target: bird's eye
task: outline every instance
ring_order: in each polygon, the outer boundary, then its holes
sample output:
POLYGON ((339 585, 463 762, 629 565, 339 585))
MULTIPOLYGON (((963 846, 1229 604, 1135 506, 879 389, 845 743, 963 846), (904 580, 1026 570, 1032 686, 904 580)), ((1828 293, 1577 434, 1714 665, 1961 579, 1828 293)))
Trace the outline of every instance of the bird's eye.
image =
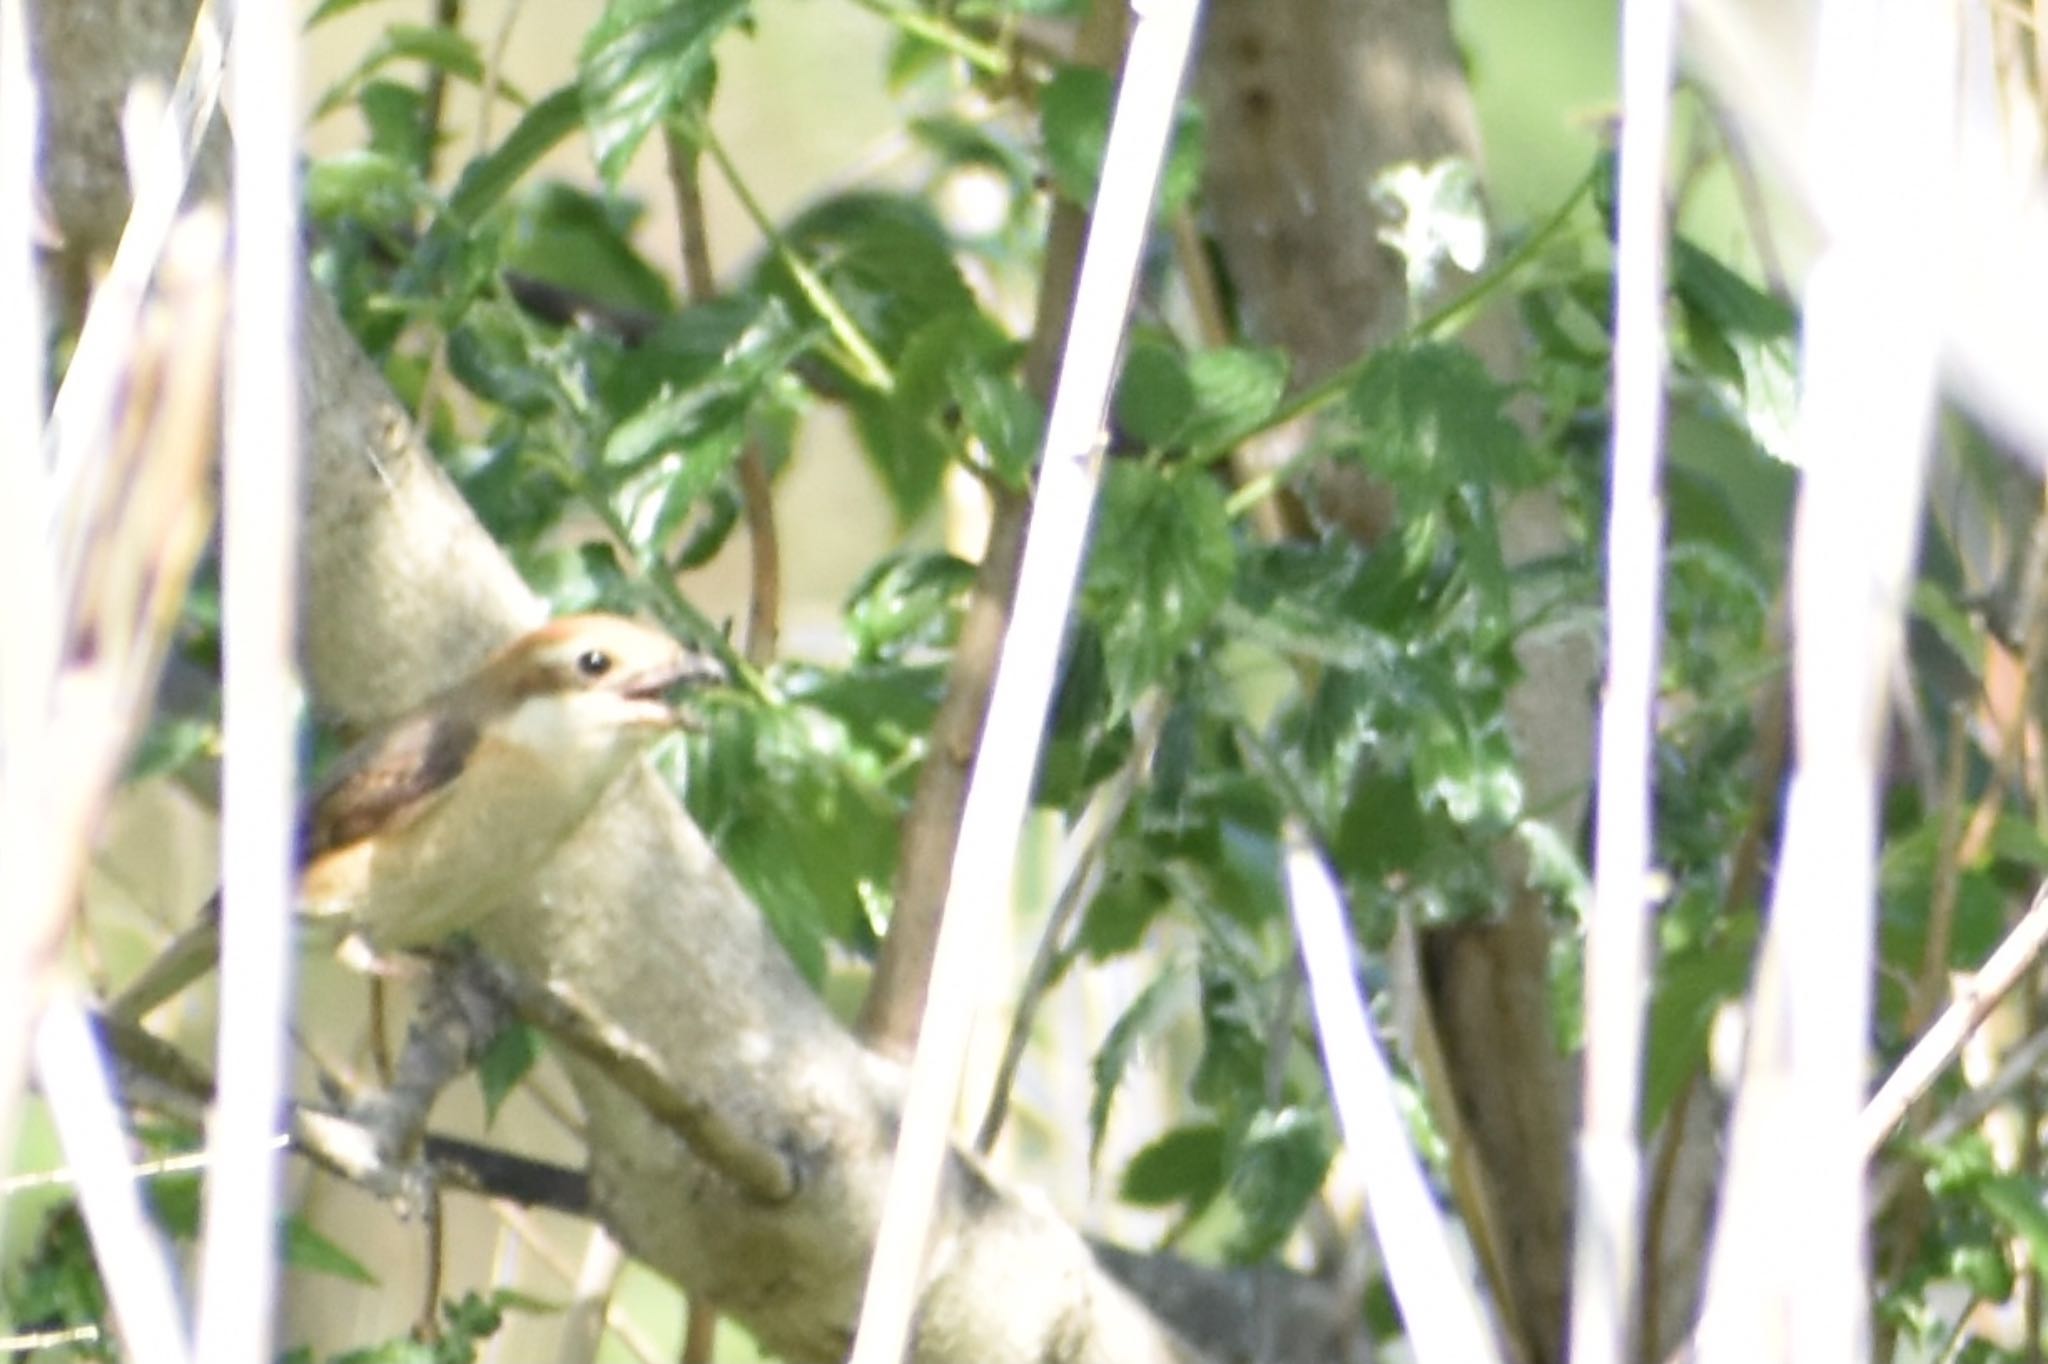
POLYGON ((603 650, 589 649, 578 654, 574 661, 575 667, 582 676, 592 679, 601 678, 610 671, 613 665, 613 658, 603 650))

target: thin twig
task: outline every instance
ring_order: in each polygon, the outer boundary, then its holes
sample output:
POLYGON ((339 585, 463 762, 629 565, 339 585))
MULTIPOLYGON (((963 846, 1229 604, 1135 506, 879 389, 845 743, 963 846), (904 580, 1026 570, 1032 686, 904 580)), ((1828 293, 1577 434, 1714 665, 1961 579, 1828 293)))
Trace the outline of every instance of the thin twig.
POLYGON ((10 1168, 31 1026, 45 960, 44 944, 54 939, 67 906, 47 868, 37 812, 54 748, 47 733, 58 666, 57 583, 47 543, 54 506, 42 459, 45 359, 41 289, 35 268, 35 168, 39 122, 38 93, 29 60, 24 0, 0 0, 0 296, 18 301, 0 316, 0 570, 9 586, 8 646, 0 652, 0 864, 9 868, 11 907, 0 919, 0 1168, 10 1168))
POLYGON ((144 1207, 132 1175, 123 1126, 102 1053, 76 1000, 62 995, 45 1006, 34 1039, 36 1074, 77 1177, 80 1203, 115 1319, 129 1356, 145 1364, 179 1364, 187 1359, 187 1329, 174 1285, 173 1260, 161 1234, 144 1207))
POLYGON ((707 125, 698 129, 699 142, 718 165, 727 182, 773 254, 826 325, 862 384, 884 394, 893 390, 896 382, 890 367, 820 275, 793 248, 752 191, 721 142, 707 125))
POLYGON ((206 1185, 195 1355, 211 1364, 267 1364, 276 1323, 276 1227, 282 1163, 269 1142, 286 1095, 286 1033, 295 963, 291 939, 297 707, 295 672, 300 463, 297 348, 300 281, 297 178, 298 16, 281 5, 240 6, 232 80, 238 123, 231 190, 234 243, 224 465, 222 702, 227 744, 223 766, 223 906, 217 1103, 208 1134, 217 1169, 206 1185))
POLYGON ((1484 1309, 1453 1245, 1452 1232, 1430 1189, 1403 1120, 1390 1069, 1376 1039, 1357 983, 1347 917, 1331 871, 1297 820, 1290 818, 1286 834, 1286 880, 1300 957, 1305 971, 1333 1099, 1346 1142, 1366 1186, 1367 1200, 1391 1285, 1418 1364, 1498 1364, 1502 1356, 1484 1309))
POLYGON ((968 1034, 981 983, 976 966, 998 915, 1009 905, 1018 842, 1047 722, 1061 636, 1067 624, 1100 475, 1108 401, 1199 8, 1197 0, 1157 0, 1139 13, 1111 123, 1098 198, 1076 289, 1074 315, 1050 409, 1014 609, 1004 639, 974 772, 969 784, 890 1176, 851 1358, 855 1364, 899 1364, 907 1345, 963 1068, 968 1034))
MULTIPOLYGON (((423 180, 431 184, 435 177, 441 139, 448 74, 439 63, 429 63, 422 95, 420 124, 421 146, 420 172, 423 180)), ((459 34, 462 21, 462 0, 434 0, 434 8, 430 23, 434 27, 452 34, 459 34)), ((495 93, 487 86, 482 93, 482 100, 489 101, 495 93)))
POLYGON ((1924 501, 1926 455, 1954 304, 1935 262, 1951 260, 1955 211, 1957 15, 1946 7, 1888 6, 1868 11, 1823 0, 1805 145, 1825 172, 1812 181, 1827 240, 1804 297, 1801 389, 1795 443, 1802 475, 1792 555, 1796 745, 1765 955, 1751 1014, 1752 1043, 1730 1130, 1730 1155, 1697 1344, 1707 1364, 1829 1357, 1868 1333, 1867 1194, 1860 1155, 1891 1126, 1860 1115, 1872 1005, 1883 724, 1924 501), (1902 210, 1895 193, 1902 178, 1926 191, 1902 210))
POLYGON ((1865 1159, 1873 1158, 1905 1116, 1912 1103, 1919 1099, 1960 1051, 1961 1047, 2048 947, 2048 884, 2043 884, 2023 916, 1993 952, 1979 972, 1898 1064, 1864 1108, 1856 1127, 1858 1147, 1865 1159))
MULTIPOLYGON (((576 1269, 556 1247, 534 1217, 523 1207, 499 1203, 494 1208, 504 1226, 552 1273, 566 1285, 576 1282, 576 1269)), ((664 1364, 665 1354, 631 1316, 613 1302, 605 1307, 604 1325, 641 1364, 664 1364)))
POLYGON ((425 1273, 422 1279, 413 1330, 414 1339, 433 1342, 441 1339, 440 1299, 445 1278, 446 1236, 444 1199, 439 1189, 429 1187, 421 1211, 425 1243, 423 1250, 425 1273))
POLYGON ((1033 1022, 1065 953, 1068 929, 1079 909, 1092 900, 1102 881, 1104 852, 1149 769, 1169 707, 1162 696, 1155 691, 1144 696, 1135 707, 1132 750, 1114 778, 1098 787, 1065 839, 1055 883, 1059 888, 1020 990, 985 1112, 973 1143, 977 1154, 986 1155, 992 1148, 1006 1118, 1010 1093, 1029 1040, 1033 1022))
POLYGON ((583 1258, 575 1276, 571 1301, 563 1314, 556 1364, 588 1364, 597 1358, 604 1326, 627 1258, 622 1247, 601 1225, 593 1226, 586 1241, 583 1258))
MULTIPOLYGON (((942 700, 928 732, 927 751, 899 843, 893 913, 856 1026, 857 1034, 872 1048, 895 1056, 908 1056, 924 1012, 932 961, 972 763, 984 726, 997 655, 1015 595, 1030 501, 1020 494, 992 487, 988 526, 975 579, 964 610, 942 700)), ((1033 332, 1022 368, 1025 385, 1035 396, 1049 396, 1069 328, 1088 217, 1062 196, 1054 204, 1042 256, 1033 332)), ((1074 59, 1089 66, 1110 67, 1121 46, 1125 5, 1118 0, 1095 0, 1082 21, 1074 59)))
MULTIPOLYGON (((747 436, 736 466, 749 543, 751 582, 744 652, 748 662, 759 669, 773 660, 778 650, 781 594, 780 551, 771 480, 761 442, 747 436)), ((700 172, 701 150, 672 119, 662 125, 665 160, 677 213, 682 278, 685 298, 692 304, 702 304, 715 296, 716 286, 700 172)))
POLYGON ((1632 1358, 1641 1216, 1641 1152, 1636 1140, 1652 950, 1648 885, 1652 844, 1652 773, 1661 607, 1663 513, 1660 493, 1667 349, 1664 326, 1667 220, 1665 197, 1677 0, 1628 0, 1622 15, 1624 121, 1620 132, 1613 421, 1607 554, 1608 668, 1599 725, 1594 899, 1585 940, 1585 1055, 1570 1328, 1574 1361, 1613 1364, 1632 1358))
MULTIPOLYGON (((217 106, 223 69, 222 56, 236 16, 218 14, 210 2, 196 9, 192 36, 150 152, 135 171, 130 216, 77 339, 45 433, 45 450, 60 503, 92 495, 93 489, 79 486, 92 472, 122 375, 122 348, 169 237, 199 147, 217 106)), ((73 559, 82 547, 74 546, 63 557, 73 559)))

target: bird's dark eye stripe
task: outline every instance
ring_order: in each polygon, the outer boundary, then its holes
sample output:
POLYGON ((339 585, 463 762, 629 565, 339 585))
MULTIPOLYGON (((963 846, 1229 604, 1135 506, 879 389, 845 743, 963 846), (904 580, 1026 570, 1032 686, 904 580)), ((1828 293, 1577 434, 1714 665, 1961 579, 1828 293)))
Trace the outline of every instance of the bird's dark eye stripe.
POLYGON ((594 678, 602 677, 612 668, 613 660, 608 653, 595 649, 589 649, 577 654, 574 665, 584 677, 594 678))

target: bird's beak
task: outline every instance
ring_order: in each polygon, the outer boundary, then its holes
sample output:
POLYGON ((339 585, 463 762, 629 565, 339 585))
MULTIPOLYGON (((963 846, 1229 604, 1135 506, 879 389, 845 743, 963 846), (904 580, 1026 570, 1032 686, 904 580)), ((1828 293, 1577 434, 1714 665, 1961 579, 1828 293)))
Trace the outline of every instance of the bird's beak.
POLYGON ((728 681, 726 669, 714 655, 685 648, 671 658, 618 677, 620 695, 644 708, 646 723, 653 727, 698 728, 697 716, 687 707, 690 694, 728 681))

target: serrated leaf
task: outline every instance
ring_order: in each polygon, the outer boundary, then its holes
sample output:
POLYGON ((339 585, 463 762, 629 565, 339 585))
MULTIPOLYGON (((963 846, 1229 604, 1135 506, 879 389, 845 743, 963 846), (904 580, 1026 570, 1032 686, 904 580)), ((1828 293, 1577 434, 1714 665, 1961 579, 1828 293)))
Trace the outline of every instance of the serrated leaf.
POLYGON ((1121 433, 1155 450, 1193 450, 1211 456, 1224 452, 1224 443, 1259 425, 1276 410, 1285 390, 1289 366, 1283 351, 1225 347, 1184 354, 1158 337, 1141 336, 1133 341, 1119 378, 1115 410, 1121 433))
POLYGON ((528 108, 509 134, 492 151, 469 162, 450 195, 445 216, 455 224, 473 224, 507 195, 515 184, 551 150, 582 124, 582 99, 579 87, 567 84, 528 108))
POLYGON ((1188 424, 1178 435, 1177 443, 1200 451, 1263 423, 1276 411, 1285 393, 1290 369, 1286 352, 1270 348, 1220 347, 1193 352, 1187 359, 1187 375, 1193 398, 1188 424))
POLYGON ((1165 471, 1118 460, 1109 466, 1082 596, 1083 611, 1102 631, 1112 693, 1120 709, 1129 707, 1144 688, 1159 680, 1176 657, 1195 641, 1228 595, 1236 572, 1236 551, 1223 494, 1212 478, 1197 470, 1165 471))
POLYGON ((1253 1118, 1232 1167, 1229 1184, 1232 1200, 1244 1215, 1244 1222, 1231 1237, 1229 1254, 1243 1264, 1265 1258, 1283 1242, 1323 1182, 1334 1149, 1326 1124, 1314 1113, 1295 1105, 1275 1111, 1262 1111, 1253 1118))
POLYGON ((1497 488, 1521 486, 1532 474, 1532 455, 1525 437, 1503 411, 1507 393, 1468 349, 1448 343, 1426 342, 1389 346, 1376 353, 1350 392, 1350 407, 1359 429, 1358 453, 1367 467, 1387 480, 1404 499, 1435 501, 1465 481, 1497 488))
POLYGON ((523 1023, 515 1022, 498 1031, 491 1039, 477 1063, 476 1069, 485 1107, 487 1127, 493 1123, 503 1102, 531 1072, 541 1057, 541 1038, 537 1031, 523 1023))
POLYGON ((713 72, 711 50, 718 36, 748 12, 747 0, 612 0, 586 37, 579 62, 584 115, 605 181, 616 185, 645 136, 668 117, 709 97, 713 72))
POLYGON ((1141 990, 1110 1029, 1092 1063, 1093 1086, 1088 1118, 1090 1135, 1088 1169, 1096 1169, 1114 1096, 1140 1046, 1167 1021, 1170 1007, 1183 981, 1183 972, 1169 963, 1141 990))
POLYGON ((1253 984, 1230 958, 1234 949, 1225 937, 1211 938, 1200 967, 1200 1004, 1205 1046, 1190 1082, 1190 1093, 1199 1102, 1221 1110, 1242 1110, 1248 1098, 1261 1092, 1267 1058, 1264 1021, 1259 1017, 1253 984))
POLYGON ((1165 1207, 1180 1203, 1197 1210, 1211 1201, 1223 1186, 1226 1135, 1220 1124, 1196 1123, 1177 1127, 1160 1136, 1136 1153, 1125 1167, 1119 1191, 1122 1201, 1143 1207, 1165 1207))

